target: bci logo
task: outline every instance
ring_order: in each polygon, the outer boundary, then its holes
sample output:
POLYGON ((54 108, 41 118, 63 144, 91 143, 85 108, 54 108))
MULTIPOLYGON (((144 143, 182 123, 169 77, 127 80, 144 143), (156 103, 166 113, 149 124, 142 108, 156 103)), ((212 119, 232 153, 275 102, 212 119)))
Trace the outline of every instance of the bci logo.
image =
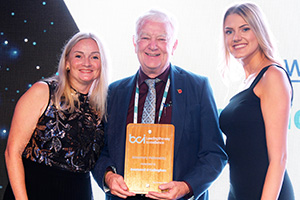
POLYGON ((300 82, 300 70, 298 62, 295 58, 292 63, 287 63, 289 62, 285 59, 284 59, 286 70, 291 79, 292 82, 300 82))
POLYGON ((130 133, 129 136, 129 142, 132 143, 139 143, 137 144, 144 143, 145 145, 145 141, 146 135, 142 136, 144 137, 138 136, 139 137, 132 136, 130 133))

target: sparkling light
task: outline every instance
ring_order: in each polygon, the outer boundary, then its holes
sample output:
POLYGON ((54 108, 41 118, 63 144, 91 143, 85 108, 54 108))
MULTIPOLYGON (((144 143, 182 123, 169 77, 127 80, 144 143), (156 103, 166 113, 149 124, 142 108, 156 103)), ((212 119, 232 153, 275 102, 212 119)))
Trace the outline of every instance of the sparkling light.
POLYGON ((16 50, 12 50, 11 52, 11 56, 15 58, 16 57, 18 56, 18 51, 16 50))
POLYGON ((26 38, 24 38, 24 42, 28 42, 28 39, 26 38))
POLYGON ((6 138, 8 133, 6 129, 2 129, 0 133, 1 133, 0 136, 2 138, 6 138))
POLYGON ((35 42, 31 43, 35 46, 37 43, 35 42))
POLYGON ((37 68, 39 71, 40 67, 41 66, 36 66, 36 70, 37 68))
POLYGON ((10 50, 10 58, 14 59, 18 57, 19 55, 19 50, 15 48, 14 48, 10 50))

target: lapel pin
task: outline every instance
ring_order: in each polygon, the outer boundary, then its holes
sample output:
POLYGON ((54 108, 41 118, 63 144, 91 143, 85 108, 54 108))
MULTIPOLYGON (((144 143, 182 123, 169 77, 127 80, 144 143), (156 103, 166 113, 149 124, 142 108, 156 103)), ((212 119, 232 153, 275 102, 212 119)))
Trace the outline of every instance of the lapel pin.
POLYGON ((177 91, 180 95, 182 93, 182 89, 177 89, 177 91))

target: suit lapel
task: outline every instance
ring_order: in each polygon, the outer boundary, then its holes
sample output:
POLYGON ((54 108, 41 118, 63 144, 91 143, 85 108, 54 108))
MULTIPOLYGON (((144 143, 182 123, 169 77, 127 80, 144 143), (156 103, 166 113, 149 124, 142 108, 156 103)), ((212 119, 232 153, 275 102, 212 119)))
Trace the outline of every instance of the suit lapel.
POLYGON ((132 95, 133 89, 136 84, 136 79, 138 75, 138 72, 136 75, 131 77, 127 82, 120 87, 118 89, 118 99, 117 103, 118 109, 118 118, 116 119, 119 119, 123 125, 122 124, 123 129, 126 125, 127 116, 129 105, 132 95))
POLYGON ((171 65, 171 96, 173 104, 172 111, 172 123, 175 127, 175 145, 174 154, 176 157, 178 149, 183 133, 184 124, 186 107, 186 99, 187 97, 185 93, 186 89, 185 75, 180 73, 175 67, 171 65))
MULTIPOLYGON (((128 109, 130 102, 132 94, 136 79, 136 76, 132 76, 130 79, 117 89, 117 102, 115 106, 118 108, 114 109, 115 115, 112 120, 114 123, 115 130, 114 133, 120 136, 111 136, 111 140, 115 145, 115 155, 117 159, 122 161, 119 163, 124 163, 124 154, 126 138, 126 126, 128 109), (114 139, 118 137, 118 140, 114 139), (125 141, 123 142, 119 143, 121 142, 119 141, 125 141)), ((122 166, 118 166, 119 172, 120 173, 122 174, 124 170, 122 166)))

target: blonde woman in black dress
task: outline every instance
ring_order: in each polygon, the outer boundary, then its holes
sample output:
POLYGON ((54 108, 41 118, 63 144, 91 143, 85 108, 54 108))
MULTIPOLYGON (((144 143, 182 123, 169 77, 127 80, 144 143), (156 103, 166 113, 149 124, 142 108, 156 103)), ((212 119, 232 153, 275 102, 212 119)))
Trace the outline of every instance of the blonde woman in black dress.
POLYGON ((233 200, 274 200, 278 199, 285 200, 294 200, 293 188, 286 170, 287 150, 287 138, 288 122, 292 98, 292 87, 289 77, 274 56, 274 46, 271 40, 270 33, 263 18, 261 11, 255 4, 247 3, 236 5, 229 8, 224 16, 223 27, 226 63, 228 67, 230 55, 239 61, 244 69, 247 85, 243 90, 231 98, 230 102, 222 112, 220 116, 220 127, 227 137, 226 144, 226 150, 229 156, 230 178, 230 190, 228 199, 233 200))
POLYGON ((64 48, 59 63, 57 75, 36 83, 21 97, 16 106, 12 122, 5 154, 6 162, 10 183, 5 191, 4 199, 22 199, 39 200, 43 199, 84 200, 92 199, 92 193, 89 172, 94 166, 101 152, 104 140, 103 121, 106 113, 107 79, 107 61, 104 49, 98 37, 91 33, 85 33, 79 32, 70 39, 64 48))

